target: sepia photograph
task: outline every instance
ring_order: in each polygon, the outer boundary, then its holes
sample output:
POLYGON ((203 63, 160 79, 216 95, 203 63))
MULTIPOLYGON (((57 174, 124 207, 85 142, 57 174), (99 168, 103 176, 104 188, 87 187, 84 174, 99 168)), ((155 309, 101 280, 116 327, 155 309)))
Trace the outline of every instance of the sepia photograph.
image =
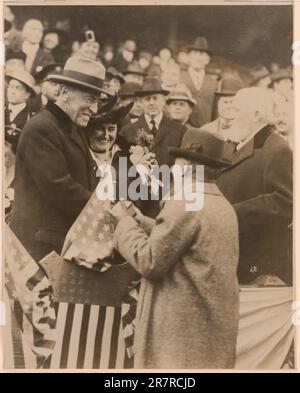
POLYGON ((101 371, 170 370, 293 371, 297 370, 296 351, 294 217, 293 155, 295 148, 295 75, 297 42, 294 37, 294 1, 256 2, 199 1, 192 4, 160 2, 137 3, 47 1, 41 2, 5 1, 1 4, 3 33, 2 182, 2 241, 1 332, 2 369, 6 371, 97 370, 101 371))

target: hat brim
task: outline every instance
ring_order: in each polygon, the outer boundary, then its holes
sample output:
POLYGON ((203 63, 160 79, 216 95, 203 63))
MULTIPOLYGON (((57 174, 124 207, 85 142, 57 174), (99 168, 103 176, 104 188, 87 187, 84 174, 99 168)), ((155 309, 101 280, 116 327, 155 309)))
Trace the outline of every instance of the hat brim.
POLYGON ((168 150, 171 155, 176 158, 183 158, 190 159, 188 160, 199 162, 197 163, 206 165, 205 164, 211 167, 215 168, 219 168, 230 167, 232 164, 232 162, 228 160, 224 159, 215 159, 204 154, 200 153, 190 150, 181 148, 171 147, 168 150))
POLYGON ((147 91, 136 91, 135 94, 136 96, 141 97, 142 97, 154 94, 161 94, 165 96, 167 96, 170 92, 166 90, 151 90, 147 91))
POLYGON ((148 74, 141 72, 135 71, 131 71, 125 70, 127 71, 123 71, 122 74, 125 75, 131 74, 138 75, 144 77, 146 77, 148 74))
POLYGON ((271 81, 269 85, 267 86, 271 86, 276 82, 281 81, 279 80, 290 79, 292 82, 293 80, 293 76, 289 75, 281 75, 283 76, 279 76, 273 79, 271 77, 271 81))
POLYGON ((212 54, 213 54, 211 50, 198 47, 193 46, 189 46, 188 49, 190 51, 194 50, 195 51, 206 52, 208 55, 212 56, 212 54))
POLYGON ((88 129, 93 129, 99 125, 111 122, 111 123, 115 124, 119 122, 127 115, 133 106, 135 102, 131 102, 131 103, 125 106, 122 106, 107 113, 98 115, 91 119, 88 125, 88 129))
POLYGON ((224 91, 215 92, 214 94, 217 96, 235 96, 237 93, 237 91, 223 90, 224 91))
POLYGON ((36 95, 37 93, 36 92, 32 87, 22 80, 15 76, 13 75, 7 74, 6 73, 5 78, 9 80, 14 79, 22 83, 30 93, 31 97, 37 96, 36 95))
POLYGON ((196 105, 196 101, 193 101, 187 98, 175 97, 170 97, 172 98, 168 98, 166 101, 167 104, 171 103, 173 101, 182 101, 187 102, 193 107, 197 106, 196 105))
POLYGON ((76 79, 75 79, 61 75, 49 74, 47 78, 49 80, 54 81, 60 83, 64 83, 78 86, 87 90, 91 90, 98 93, 103 93, 108 94, 106 93, 108 92, 103 89, 87 83, 79 81, 76 79))

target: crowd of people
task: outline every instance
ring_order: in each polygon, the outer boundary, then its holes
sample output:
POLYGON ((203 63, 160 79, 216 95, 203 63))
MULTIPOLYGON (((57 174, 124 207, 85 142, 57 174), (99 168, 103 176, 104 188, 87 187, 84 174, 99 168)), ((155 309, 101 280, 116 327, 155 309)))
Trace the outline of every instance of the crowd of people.
POLYGON ((115 225, 114 248, 141 276, 135 334, 135 368, 234 368, 238 323, 239 285, 263 285, 292 286, 293 163, 293 84, 292 69, 273 66, 271 70, 261 65, 251 69, 247 79, 233 69, 222 69, 211 62, 213 51, 205 37, 197 37, 187 45, 187 50, 175 54, 168 48, 163 48, 156 54, 138 50, 135 40, 127 40, 115 54, 112 46, 102 47, 93 29, 82 31, 71 45, 67 45, 66 32, 58 27, 45 29, 41 21, 34 19, 27 20, 21 32, 16 28, 11 10, 7 9, 5 40, 6 48, 5 85, 5 207, 6 221, 34 260, 38 262, 52 251, 61 254, 66 235, 88 202, 102 178, 100 167, 106 162, 117 168, 119 157, 124 157, 132 164, 130 147, 136 145, 141 130, 152 138, 150 152, 142 158, 160 165, 204 165, 204 207, 197 212, 185 211, 185 200, 145 201, 131 204, 129 208, 121 201, 113 205, 108 213, 115 225))

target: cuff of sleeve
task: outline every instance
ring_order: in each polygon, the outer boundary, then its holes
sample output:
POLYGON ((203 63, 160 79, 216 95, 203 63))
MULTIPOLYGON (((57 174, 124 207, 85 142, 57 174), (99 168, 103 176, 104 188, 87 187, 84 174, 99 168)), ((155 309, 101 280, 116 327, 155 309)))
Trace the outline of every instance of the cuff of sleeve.
POLYGON ((138 227, 138 225, 136 221, 131 216, 127 216, 127 217, 122 218, 118 223, 115 230, 113 239, 114 247, 114 248, 118 250, 118 241, 122 235, 128 231, 128 229, 135 227, 138 227))

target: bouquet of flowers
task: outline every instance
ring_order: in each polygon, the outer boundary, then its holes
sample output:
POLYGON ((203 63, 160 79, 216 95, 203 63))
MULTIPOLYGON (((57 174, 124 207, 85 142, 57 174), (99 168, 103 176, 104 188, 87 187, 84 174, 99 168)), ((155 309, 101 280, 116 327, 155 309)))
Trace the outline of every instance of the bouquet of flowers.
POLYGON ((136 141, 136 145, 131 146, 129 150, 130 154, 130 160, 135 167, 140 176, 141 180, 143 184, 148 184, 154 194, 156 194, 159 192, 159 188, 163 185, 162 183, 153 173, 154 166, 158 164, 155 153, 151 152, 153 146, 154 140, 154 136, 148 133, 143 129, 139 129, 137 135, 136 141))

